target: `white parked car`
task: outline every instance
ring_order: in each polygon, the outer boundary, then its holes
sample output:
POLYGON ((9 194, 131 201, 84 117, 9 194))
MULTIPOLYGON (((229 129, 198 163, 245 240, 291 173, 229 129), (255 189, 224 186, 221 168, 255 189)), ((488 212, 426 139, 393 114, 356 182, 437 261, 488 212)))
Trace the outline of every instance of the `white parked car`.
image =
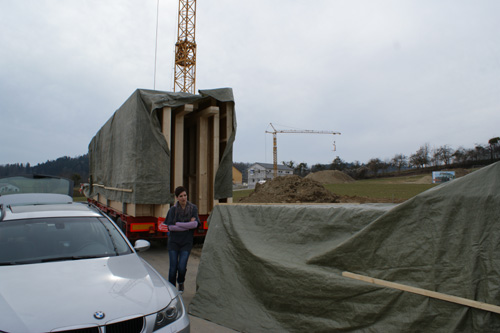
POLYGON ((0 332, 21 333, 38 332, 190 332, 189 318, 181 297, 177 290, 146 262, 136 254, 140 251, 147 250, 150 244, 144 240, 138 240, 133 247, 113 222, 96 208, 84 203, 75 203, 68 194, 24 194, 21 186, 20 194, 0 195, 0 332))

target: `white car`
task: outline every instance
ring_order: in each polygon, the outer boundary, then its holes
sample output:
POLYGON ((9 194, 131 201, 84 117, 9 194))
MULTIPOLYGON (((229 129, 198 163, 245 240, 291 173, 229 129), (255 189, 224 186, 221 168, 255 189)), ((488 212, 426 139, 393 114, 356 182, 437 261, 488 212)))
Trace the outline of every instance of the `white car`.
POLYGON ((84 203, 75 203, 70 196, 63 194, 21 194, 0 195, 0 332, 16 333, 47 332, 190 332, 189 318, 179 292, 145 261, 138 256, 136 252, 148 249, 150 244, 144 240, 138 240, 133 247, 113 222, 96 208, 84 203))

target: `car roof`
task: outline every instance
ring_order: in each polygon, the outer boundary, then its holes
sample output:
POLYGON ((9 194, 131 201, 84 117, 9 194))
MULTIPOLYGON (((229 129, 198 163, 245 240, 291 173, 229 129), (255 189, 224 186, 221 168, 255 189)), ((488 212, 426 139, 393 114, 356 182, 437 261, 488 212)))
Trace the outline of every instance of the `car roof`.
POLYGON ((0 197, 0 210, 1 208, 0 222, 10 220, 59 217, 103 216, 98 211, 87 204, 73 202, 72 198, 66 195, 58 194, 39 194, 12 194, 0 197))
POLYGON ((0 196, 0 204, 7 205, 15 206, 20 205, 40 205, 47 204, 66 203, 70 203, 74 201, 70 196, 61 194, 43 193, 24 193, 22 194, 12 194, 8 195, 0 196))
POLYGON ((50 193, 65 194, 73 197, 73 191, 74 183, 72 180, 65 178, 56 176, 33 174, 21 175, 3 178, 0 178, 0 196, 22 193, 50 193))

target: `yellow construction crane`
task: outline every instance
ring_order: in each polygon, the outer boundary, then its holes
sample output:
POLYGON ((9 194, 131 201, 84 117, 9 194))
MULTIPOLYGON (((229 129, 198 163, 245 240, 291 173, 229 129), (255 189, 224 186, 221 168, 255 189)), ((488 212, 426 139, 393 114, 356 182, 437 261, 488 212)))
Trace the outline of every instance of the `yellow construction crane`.
POLYGON ((267 131, 266 129, 266 133, 274 134, 273 135, 273 169, 274 178, 276 178, 278 173, 277 162, 277 133, 295 133, 318 134, 329 134, 338 135, 342 134, 339 132, 331 131, 327 131, 305 130, 276 130, 276 129, 271 122, 270 125, 272 127, 273 131, 267 131))
POLYGON ((196 76, 196 52, 195 29, 196 0, 179 0, 178 27, 177 41, 175 48, 174 90, 174 92, 177 91, 186 92, 195 94, 196 76))

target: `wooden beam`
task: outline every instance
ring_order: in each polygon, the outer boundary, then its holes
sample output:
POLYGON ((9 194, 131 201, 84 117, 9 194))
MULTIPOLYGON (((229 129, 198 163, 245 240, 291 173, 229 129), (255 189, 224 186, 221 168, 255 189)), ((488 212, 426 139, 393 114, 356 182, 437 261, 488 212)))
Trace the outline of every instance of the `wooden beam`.
POLYGON ((210 170, 210 203, 208 208, 210 212, 218 201, 214 199, 215 195, 214 196, 215 186, 215 179, 216 173, 219 167, 220 155, 220 115, 221 114, 217 113, 211 118, 212 122, 212 139, 211 146, 212 144, 211 153, 212 151, 211 158, 212 158, 210 170))
MULTIPOLYGON (((214 165, 210 162, 217 157, 214 156, 214 138, 215 136, 219 137, 218 124, 219 107, 215 106, 210 106, 197 112, 197 132, 198 136, 197 147, 197 170, 196 174, 198 205, 200 214, 208 214, 213 207, 213 183, 214 165), (217 118, 217 133, 214 132, 215 123, 214 118, 217 118)), ((219 143, 217 140, 217 148, 219 143)))
POLYGON ((198 202, 199 214, 208 214, 208 207, 207 203, 208 197, 207 193, 208 185, 208 149, 209 145, 208 134, 208 117, 199 117, 197 124, 197 159, 196 182, 198 202))
POLYGON ((99 187, 103 188, 107 190, 118 191, 132 193, 133 191, 133 189, 129 189, 121 188, 111 187, 105 186, 101 184, 93 184, 93 186, 99 187))
POLYGON ((233 131, 233 104, 231 103, 226 103, 226 110, 225 114, 226 118, 226 136, 224 139, 227 141, 231 135, 233 131))
POLYGON ((192 104, 186 104, 174 109, 174 114, 177 115, 185 115, 193 111, 194 109, 194 105, 192 104))
POLYGON ((219 113, 219 107, 215 106, 211 106, 199 111, 197 115, 201 117, 210 117, 215 115, 219 113))
POLYGON ((478 309, 492 312, 500 314, 500 306, 490 304, 468 299, 437 292, 419 288, 401 284, 387 281, 366 276, 344 271, 342 274, 342 276, 358 280, 391 288, 405 291, 425 296, 474 308, 478 309))
POLYGON ((197 153, 197 130, 196 126, 191 126, 187 128, 188 134, 187 132, 188 141, 185 146, 189 149, 185 150, 184 161, 184 172, 187 176, 183 179, 187 182, 188 190, 188 198, 199 207, 198 197, 197 192, 197 153))
POLYGON ((167 142, 167 146, 170 150, 171 144, 171 113, 172 109, 169 107, 164 107, 162 111, 163 112, 162 117, 162 122, 161 127, 163 136, 164 136, 167 142))
POLYGON ((171 188, 172 192, 176 187, 181 186, 185 186, 184 181, 183 167, 184 163, 184 120, 185 115, 193 111, 194 109, 193 105, 187 104, 179 108, 175 109, 173 117, 173 137, 172 152, 171 175, 171 188))

